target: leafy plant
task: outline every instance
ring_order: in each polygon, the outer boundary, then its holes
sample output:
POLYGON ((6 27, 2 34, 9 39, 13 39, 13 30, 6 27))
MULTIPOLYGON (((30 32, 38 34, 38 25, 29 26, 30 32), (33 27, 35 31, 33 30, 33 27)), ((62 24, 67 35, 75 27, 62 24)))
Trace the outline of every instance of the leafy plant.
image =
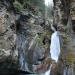
POLYGON ((16 0, 13 4, 16 11, 19 12, 23 9, 23 6, 17 1, 16 0))

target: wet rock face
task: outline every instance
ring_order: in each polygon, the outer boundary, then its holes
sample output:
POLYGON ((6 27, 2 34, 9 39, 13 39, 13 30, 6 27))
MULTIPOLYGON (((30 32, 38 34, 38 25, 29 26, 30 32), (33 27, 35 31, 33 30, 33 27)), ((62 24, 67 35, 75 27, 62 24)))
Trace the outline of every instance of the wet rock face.
POLYGON ((7 53, 5 50, 9 51, 8 52, 7 56, 8 54, 9 56, 12 48, 13 46, 14 48, 16 38, 15 29, 14 32, 11 28, 12 25, 15 21, 15 18, 14 20, 15 16, 14 17, 13 12, 11 13, 8 12, 5 6, 1 5, 3 6, 0 6, 0 49, 4 49, 4 52, 7 53), (14 22, 12 22, 13 20, 14 22))
MULTIPOLYGON (((49 51, 49 41, 46 40, 45 42, 44 36, 45 38, 47 35, 47 39, 50 39, 50 33, 49 35, 48 30, 46 31, 44 26, 45 26, 43 22, 44 22, 43 18, 42 18, 38 16, 33 14, 33 13, 26 11, 19 13, 15 13, 11 10, 9 11, 8 9, 10 5, 11 4, 7 2, 8 0, 3 1, 1 0, 1 2, 5 3, 6 6, 2 5, 3 7, 0 6, 0 47, 5 53, 9 55, 14 56, 15 54, 18 54, 20 60, 22 64, 19 64, 20 65, 20 69, 26 71, 24 70, 29 71, 33 71, 34 73, 33 69, 33 65, 35 64, 39 64, 39 62, 41 62, 41 64, 44 59, 46 50, 49 52, 48 49, 49 51), (16 48, 18 51, 18 53, 17 53, 16 48), (24 59, 22 61, 21 58, 22 58, 24 59)), ((42 68, 41 69, 42 71, 42 68)), ((20 63, 20 61, 19 62, 20 63)))
MULTIPOLYGON (((30 13, 26 15, 22 13, 21 14, 20 16, 16 22, 16 26, 17 30, 16 29, 17 37, 17 45, 16 43, 17 48, 20 53, 19 54, 19 58, 22 51, 23 53, 23 58, 22 56, 23 60, 21 61, 23 64, 22 66, 20 63, 20 67, 25 66, 25 67, 21 68, 23 70, 28 70, 29 69, 31 71, 35 72, 33 69, 33 65, 35 64, 39 64, 39 62, 42 62, 45 56, 45 51, 49 48, 46 46, 45 48, 45 45, 49 45, 48 41, 49 43, 49 40, 44 42, 46 43, 44 45, 43 42, 44 38, 46 35, 46 30, 45 32, 42 26, 40 26, 39 22, 37 24, 36 21, 38 21, 37 19, 39 19, 39 18, 36 19, 36 18, 35 14, 34 16, 32 15, 28 15, 30 14, 32 13, 30 13), (27 64, 27 66, 26 66, 25 65, 26 62, 27 64)), ((50 38, 46 38, 48 39, 50 38)))

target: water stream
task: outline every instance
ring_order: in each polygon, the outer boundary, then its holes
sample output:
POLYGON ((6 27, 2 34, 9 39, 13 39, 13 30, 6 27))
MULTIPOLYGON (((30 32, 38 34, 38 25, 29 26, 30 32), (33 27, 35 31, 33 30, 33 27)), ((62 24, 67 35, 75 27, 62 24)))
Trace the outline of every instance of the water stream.
POLYGON ((64 69, 64 74, 62 75, 67 75, 67 68, 64 69))
MULTIPOLYGON (((51 59, 55 61, 57 64, 58 60, 60 53, 60 45, 59 36, 57 31, 56 31, 52 34, 51 38, 51 42, 50 49, 51 59)), ((44 75, 50 75, 51 70, 52 66, 52 65, 51 63, 49 70, 46 71, 44 75)))
POLYGON ((44 75, 50 75, 51 70, 52 66, 52 64, 51 64, 49 69, 46 71, 44 75))
POLYGON ((60 53, 60 44, 59 37, 59 33, 60 32, 56 31, 52 34, 51 38, 51 42, 50 49, 51 58, 53 61, 54 59, 57 64, 58 60, 60 53))
MULTIPOLYGON (((24 35, 20 34, 21 35, 18 35, 17 45, 19 46, 17 46, 19 53, 19 60, 20 68, 21 70, 25 70, 29 71, 26 61, 25 54, 25 46, 27 42, 26 43, 24 35)), ((53 33, 51 37, 51 43, 50 48, 51 58, 53 61, 54 59, 57 64, 60 53, 60 43, 58 33, 57 31, 53 33)), ((51 67, 52 69, 52 63, 49 68, 43 75, 50 75, 51 67)), ((29 46, 29 50, 30 49, 34 41, 37 36, 37 34, 31 42, 29 46)))

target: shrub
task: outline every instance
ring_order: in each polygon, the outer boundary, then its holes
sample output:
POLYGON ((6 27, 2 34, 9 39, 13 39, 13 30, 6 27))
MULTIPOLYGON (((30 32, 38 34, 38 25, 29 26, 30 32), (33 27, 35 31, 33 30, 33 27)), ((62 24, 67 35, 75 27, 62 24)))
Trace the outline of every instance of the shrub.
POLYGON ((13 4, 16 11, 19 12, 23 9, 23 6, 17 1, 16 0, 13 4))

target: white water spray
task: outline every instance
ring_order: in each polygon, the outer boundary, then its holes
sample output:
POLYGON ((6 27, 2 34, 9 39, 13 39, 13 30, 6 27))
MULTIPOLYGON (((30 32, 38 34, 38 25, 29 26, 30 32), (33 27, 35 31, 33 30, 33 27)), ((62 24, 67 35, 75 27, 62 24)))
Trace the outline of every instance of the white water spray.
POLYGON ((50 75, 51 70, 52 66, 52 64, 51 64, 49 69, 46 71, 44 75, 50 75))
MULTIPOLYGON (((50 48, 51 58, 53 61, 54 59, 57 64, 58 60, 60 53, 60 43, 58 33, 56 30, 52 35, 51 38, 51 43, 50 48)), ((50 75, 51 70, 52 66, 52 65, 51 63, 49 70, 45 72, 45 74, 43 75, 50 75)))
POLYGON ((52 34, 51 39, 50 52, 52 60, 55 60, 56 64, 57 63, 60 53, 60 43, 59 38, 58 31, 56 31, 52 34))

